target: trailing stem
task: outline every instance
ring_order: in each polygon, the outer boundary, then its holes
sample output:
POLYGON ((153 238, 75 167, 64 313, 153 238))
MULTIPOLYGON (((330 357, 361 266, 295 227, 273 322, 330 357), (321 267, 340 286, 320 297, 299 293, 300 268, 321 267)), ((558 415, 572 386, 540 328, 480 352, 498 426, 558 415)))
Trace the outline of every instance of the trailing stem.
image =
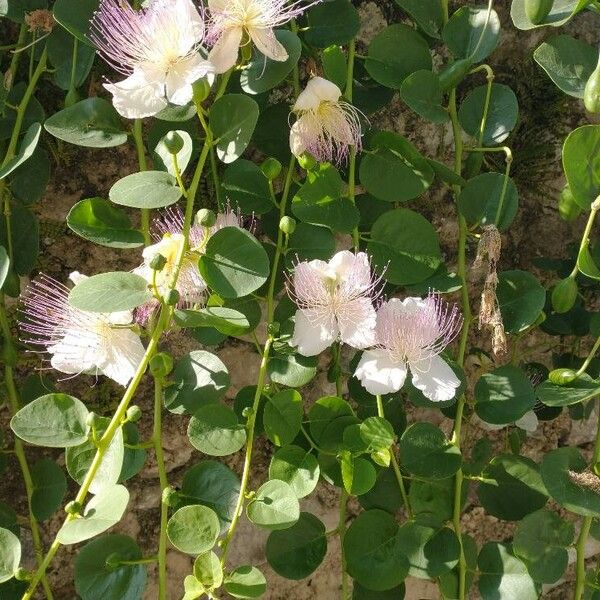
MULTIPOLYGON (((576 578, 574 594, 574 600, 582 600, 585 589, 585 579, 586 575, 585 568, 585 550, 593 518, 588 516, 583 518, 580 531, 576 545, 576 578)), ((591 465, 592 469, 595 471, 596 465, 600 460, 600 399, 596 399, 596 410, 598 417, 598 422, 591 465)))

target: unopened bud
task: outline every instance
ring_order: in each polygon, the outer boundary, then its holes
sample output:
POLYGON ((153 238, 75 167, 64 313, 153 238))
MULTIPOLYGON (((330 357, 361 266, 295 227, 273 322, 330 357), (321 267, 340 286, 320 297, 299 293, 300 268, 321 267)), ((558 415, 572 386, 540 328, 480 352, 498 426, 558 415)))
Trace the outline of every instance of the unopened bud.
POLYGON ((558 368, 551 371, 548 378, 553 384, 561 386, 566 385, 571 382, 575 380, 577 376, 575 371, 571 369, 565 368, 558 368))
POLYGON ((26 569, 22 567, 18 567, 14 573, 14 578, 18 581, 27 581, 31 579, 31 572, 26 569))
POLYGON ((175 289, 171 289, 167 291, 167 292, 164 296, 164 300, 167 306, 176 306, 180 300, 180 296, 179 292, 175 289))
POLYGON ((216 214, 212 210, 204 208, 199 210, 196 214, 196 223, 201 226, 206 227, 211 227, 215 225, 216 221, 216 214))
POLYGON ((298 159, 298 163, 300 167, 308 171, 310 171, 314 169, 317 163, 315 159, 312 155, 308 153, 303 153, 298 159))
POLYGON ((281 173, 282 167, 281 163, 275 158, 269 157, 262 163, 260 168, 262 172, 268 180, 272 181, 276 179, 279 175, 281 173))
POLYGON ((149 265, 151 269, 156 271, 160 271, 164 268, 167 263, 167 258, 158 252, 151 260, 149 265))
POLYGON ((89 428, 93 428, 97 427, 99 418, 97 414, 95 412, 91 411, 87 414, 86 420, 86 424, 89 428))
POLYGON ((149 366, 152 376, 159 379, 162 379, 169 375, 173 368, 173 358, 168 354, 164 352, 160 352, 152 357, 149 366))
POLYGON ((161 502, 165 505, 171 507, 175 505, 178 497, 178 492, 174 488, 169 486, 164 489, 162 493, 161 502))
POLYGON ((184 141, 180 134, 176 131, 170 131, 163 137, 163 142, 168 152, 174 155, 178 154, 182 149, 184 145, 184 141))
POLYGON ((64 509, 67 514, 72 515, 78 515, 81 513, 82 507, 81 503, 80 503, 76 501, 71 501, 69 502, 68 502, 64 509))
POLYGON ((126 416, 127 421, 131 422, 135 422, 139 421, 142 415, 142 411, 138 405, 132 405, 127 409, 126 416))
POLYGON ((296 228, 296 220, 289 216, 285 216, 280 219, 279 227, 282 232, 288 235, 293 234, 296 228))

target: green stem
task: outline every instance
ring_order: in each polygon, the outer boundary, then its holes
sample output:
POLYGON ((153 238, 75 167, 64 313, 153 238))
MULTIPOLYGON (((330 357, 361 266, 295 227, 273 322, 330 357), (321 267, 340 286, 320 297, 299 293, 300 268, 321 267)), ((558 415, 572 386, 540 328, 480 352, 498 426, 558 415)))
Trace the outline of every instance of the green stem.
MULTIPOLYGON (((585 589, 585 550, 593 518, 584 516, 576 545, 576 578, 574 596, 574 600, 582 600, 585 589)), ((594 467, 600 459, 600 417, 599 415, 592 460, 590 464, 594 467)), ((596 402, 596 412, 600 415, 600 398, 596 402)))
MULTIPOLYGON (((161 336, 169 326, 172 316, 172 308, 163 305, 144 355, 115 412, 104 434, 100 440, 94 458, 75 499, 79 504, 83 504, 93 480, 102 462, 104 456, 116 432, 121 426, 128 407, 136 392, 151 359, 157 349, 161 336)), ((191 186, 186 195, 186 207, 182 234, 185 242, 179 250, 170 286, 171 290, 175 289, 187 247, 189 243, 189 237, 192 221, 195 196, 209 151, 210 139, 206 139, 194 175, 191 186)), ((31 600, 37 586, 60 547, 60 543, 55 539, 48 551, 43 561, 32 578, 22 600, 31 600)), ((73 520, 76 516, 69 514, 65 521, 73 520)))
MULTIPOLYGON (((354 70, 355 48, 355 41, 353 38, 348 47, 348 59, 345 95, 346 100, 351 104, 353 100, 353 84, 354 70)), ((348 196, 351 202, 355 205, 355 187, 356 155, 356 149, 354 146, 350 148, 349 156, 348 179, 348 196)), ((357 225, 352 232, 354 250, 358 252, 359 246, 359 231, 357 225)))
MULTIPOLYGON (((292 80, 294 92, 294 96, 297 98, 300 93, 300 85, 299 70, 298 63, 295 61, 292 73, 292 80)), ((298 33, 298 27, 295 19, 292 19, 291 24, 291 29, 294 33, 298 33)))
POLYGON ((344 541, 346 530, 346 518, 348 495, 343 485, 341 488, 339 506, 339 517, 337 531, 340 540, 341 558, 342 581, 341 590, 341 600, 349 600, 349 585, 346 566, 346 559, 344 547, 344 541))
POLYGON ((8 85, 8 92, 12 88, 19 61, 22 54, 20 50, 24 45, 28 31, 27 25, 24 22, 20 27, 19 33, 16 45, 17 50, 13 54, 9 68, 5 80, 8 85))
MULTIPOLYGON (((466 249, 468 230, 465 218, 459 214, 458 267, 457 265, 458 276, 461 282, 461 302, 463 318, 463 323, 460 338, 457 361, 461 367, 464 363, 470 324, 472 319, 467 282, 466 249)), ((455 476, 454 502, 453 511, 453 527, 460 544, 460 552, 458 570, 458 576, 459 600, 464 600, 466 593, 466 562, 461 531, 461 506, 463 475, 461 468, 455 476)), ((457 175, 462 175, 462 166, 463 146, 460 125, 458 119, 456 99, 456 88, 450 91, 448 109, 451 120, 455 147, 455 155, 454 170, 457 175)), ((462 421, 466 398, 464 394, 458 398, 452 441, 460 450, 462 421)), ((460 193, 460 186, 454 185, 453 189, 455 200, 460 193)))
POLYGON ((600 195, 591 205, 591 210, 582 237, 576 263, 570 275, 571 279, 575 277, 579 271, 579 267, 578 266, 580 257, 590 244, 590 235, 595 219, 597 213, 600 209, 600 195))
MULTIPOLYGON (((145 152, 145 147, 143 139, 143 121, 140 119, 135 119, 134 122, 133 133, 133 137, 137 153, 139 168, 141 172, 147 170, 147 164, 145 152)), ((141 209, 141 228, 144 238, 145 245, 150 244, 150 209, 141 209)))
MULTIPOLYGON (((26 491, 29 523, 37 563, 40 565, 43 559, 43 547, 37 520, 32 509, 32 500, 34 485, 23 445, 20 439, 15 436, 14 441, 14 452, 22 473, 26 491)), ((7 359, 4 369, 5 384, 11 416, 15 415, 20 407, 19 397, 15 383, 13 368, 7 359)), ((14 353, 13 341, 9 323, 5 308, 4 295, 0 293, 0 327, 4 341, 4 351, 10 354, 14 353)), ((53 595, 45 574, 41 581, 48 600, 53 600, 53 595)))
POLYGON ((221 560, 221 564, 225 565, 230 542, 234 535, 240 518, 242 513, 249 479, 252 457, 254 441, 256 420, 262 393, 265 383, 269 356, 273 338, 269 335, 264 346, 253 405, 247 423, 247 440, 245 457, 239 492, 236 505, 231 523, 221 545, 222 551, 221 560))
MULTIPOLYGON (((412 511, 406 490, 403 475, 402 475, 399 462, 395 454, 393 446, 390 450, 390 461, 396 477, 405 509, 408 517, 412 519, 412 511)), ((377 395, 376 398, 378 417, 385 418, 384 408, 381 395, 377 395)))
POLYGON ((218 166, 216 158, 216 154, 213 147, 211 147, 210 152, 210 159, 211 169, 215 191, 216 200, 217 206, 217 211, 222 211, 223 209, 222 193, 219 176, 218 170, 218 166))
POLYGON ((71 70, 69 88, 69 92, 74 92, 76 88, 75 83, 77 63, 78 48, 79 42, 78 38, 74 37, 73 38, 72 65, 71 70))
POLYGON ((167 567, 166 562, 167 540, 166 532, 168 517, 168 506, 163 497, 163 492, 168 486, 164 455, 162 443, 162 403, 163 389, 162 382, 157 378, 154 379, 154 413, 152 438, 157 465, 161 493, 160 510, 160 528, 159 535, 158 554, 156 558, 158 562, 158 600, 166 600, 167 596, 167 567))
POLYGON ((591 350, 589 354, 582 365, 575 374, 575 378, 579 377, 584 373, 585 373, 591 362, 594 358, 597 352, 600 347, 600 337, 598 337, 591 350))

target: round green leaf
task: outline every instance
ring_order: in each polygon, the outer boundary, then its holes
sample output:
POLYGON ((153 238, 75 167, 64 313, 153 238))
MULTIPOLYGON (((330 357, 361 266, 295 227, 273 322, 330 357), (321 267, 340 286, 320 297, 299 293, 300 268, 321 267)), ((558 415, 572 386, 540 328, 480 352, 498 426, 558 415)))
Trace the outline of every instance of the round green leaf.
POLYGON ((393 516, 383 510, 370 510, 360 514, 349 527, 344 537, 344 547, 348 573, 363 586, 369 590, 384 591, 395 587, 403 581, 407 574, 409 566, 408 561, 402 552, 401 541, 398 524, 393 516))
POLYGON ((534 389, 526 373, 520 368, 511 365, 507 365, 497 369, 492 372, 483 374, 479 379, 475 387, 475 411, 482 420, 488 423, 502 425, 514 422, 522 417, 535 406, 537 400, 534 389))
POLYGON ((208 590, 221 587, 223 580, 223 572, 219 558, 214 552, 210 551, 198 556, 194 562, 193 571, 195 578, 208 590))
POLYGON ((403 465, 411 474, 427 479, 442 479, 454 475, 461 466, 462 460, 460 449, 446 439, 444 433, 437 427, 429 423, 415 423, 406 430, 400 440, 400 449, 403 465))
POLYGON ((299 220, 315 225, 323 225, 340 232, 349 233, 358 225, 359 213, 353 202, 343 195, 345 185, 338 172, 332 165, 326 163, 320 165, 315 169, 308 172, 305 182, 297 192, 292 201, 292 211, 299 220))
POLYGON ((71 86, 72 76, 74 88, 79 88, 84 84, 93 64, 96 52, 94 48, 86 44, 79 44, 63 27, 54 27, 47 41, 48 60, 55 68, 53 79, 56 85, 68 93, 71 86))
POLYGON ((371 450, 377 450, 388 449, 394 441, 395 437, 393 426, 385 419, 381 417, 376 416, 369 417, 362 422, 359 427, 361 437, 371 450))
POLYGON ((24 204, 28 206, 33 204, 41 199, 44 194, 50 178, 50 173, 51 167, 47 152, 38 145, 29 159, 12 172, 10 178, 10 189, 14 196, 24 204))
POLYGON ((98 198, 93 198, 80 201, 73 206, 67 217, 67 224, 72 231, 87 240, 103 246, 118 248, 131 248, 143 245, 144 241, 143 234, 138 230, 132 228, 130 219, 127 214, 104 199, 98 198))
POLYGON ((373 38, 369 46, 368 55, 365 66, 370 76, 379 83, 387 87, 399 89, 407 76, 416 71, 423 70, 432 71, 432 60, 428 44, 423 37, 412 28, 406 25, 398 23, 389 26, 373 38))
POLYGON ((298 223, 294 232, 289 238, 288 250, 286 254, 286 267, 291 268, 296 261, 319 259, 327 260, 331 257, 335 250, 335 241, 332 233, 328 228, 315 226, 300 222, 298 223))
POLYGON ((129 499, 129 493, 123 485, 106 485, 87 504, 81 515, 64 523, 56 536, 57 541, 64 545, 75 544, 96 536, 118 523, 125 512, 129 499))
POLYGON ((318 3, 307 12, 309 27, 305 35, 305 39, 308 44, 320 48, 324 48, 334 45, 344 45, 354 38, 360 29, 360 21, 358 12, 349 0, 333 0, 328 2, 318 3))
POLYGON ((249 144, 259 116, 259 108, 256 102, 247 96, 240 94, 228 94, 215 101, 210 110, 210 124, 215 140, 217 155, 221 161, 227 164, 232 162, 239 158, 249 144))
POLYGON ((151 299, 152 295, 148 289, 148 283, 144 278, 137 274, 125 272, 108 272, 89 277, 79 282, 71 291, 69 295, 69 303, 76 308, 89 312, 111 313, 130 310, 139 306, 151 299))
POLYGON ((438 530, 415 523, 409 522, 400 527, 399 532, 401 550, 407 557, 409 564, 409 575, 423 579, 434 579, 449 571, 458 563, 460 555, 460 545, 455 533, 451 529, 444 527, 438 530))
MULTIPOLYGON (((483 145, 487 146, 500 144, 506 139, 517 123, 519 111, 517 98, 511 88, 505 85, 493 83, 483 138, 483 145)), ((459 119, 462 127, 466 133, 475 138, 479 139, 481 124, 487 91, 487 85, 482 85, 469 92, 461 104, 459 111, 459 119)))
POLYGON ((502 454, 493 458, 482 474, 483 479, 480 483, 477 492, 478 497, 486 512, 498 518, 511 521, 519 521, 526 515, 542 508, 548 500, 548 495, 537 466, 530 458, 508 454, 502 454))
POLYGON ((563 166, 570 189, 577 204, 583 209, 588 210, 592 202, 600 196, 600 125, 586 125, 571 132, 564 143, 563 150, 563 166))
MULTIPOLYGON (((379 470, 374 486, 366 493, 358 497, 359 504, 366 510, 373 509, 379 509, 384 510, 392 514, 396 514, 402 504, 402 499, 398 483, 395 474, 391 468, 385 468, 379 470)), ((411 490, 416 481, 411 483, 411 490)))
POLYGON ((21 558, 21 545, 19 539, 14 533, 7 529, 0 527, 0 583, 10 580, 19 566, 21 558))
POLYGON ((178 360, 169 378, 172 383, 165 389, 164 403, 166 408, 174 414, 193 414, 202 406, 215 403, 223 397, 230 384, 230 377, 227 369, 223 362, 215 355, 209 352, 201 350, 195 350, 178 360))
POLYGON ((234 309, 223 306, 211 306, 197 310, 188 309, 176 310, 174 315, 176 323, 180 326, 186 328, 196 328, 200 327, 209 328, 213 328, 225 335, 238 336, 247 333, 251 330, 251 326, 245 314, 234 309))
POLYGON ((434 481, 428 481, 416 480, 412 481, 409 490, 409 500, 413 515, 417 523, 431 527, 439 527, 445 522, 452 519, 454 499, 454 480, 450 478, 434 481))
POLYGON ((434 178, 434 173, 428 162, 408 140, 402 136, 393 132, 383 131, 374 135, 370 140, 371 152, 366 153, 361 160, 360 169, 360 180, 368 192, 377 198, 390 202, 401 202, 413 199, 422 194, 430 185, 434 178))
POLYGON ((41 132, 41 125, 38 123, 33 123, 28 129, 23 137, 17 154, 0 168, 0 180, 4 179, 7 175, 11 173, 28 160, 33 154, 38 144, 41 132))
POLYGON ((236 598, 249 599, 259 598, 266 592, 267 584, 265 577, 259 569, 253 566, 248 565, 244 565, 238 567, 225 578, 223 586, 226 591, 232 596, 236 598))
POLYGON ((117 146, 123 144, 127 141, 127 133, 123 126, 123 122, 110 102, 101 98, 93 97, 81 101, 50 116, 44 123, 44 128, 54 137, 75 145, 94 148, 105 148, 117 146))
POLYGON ((241 74, 240 81, 242 89, 249 94, 260 94, 270 90, 285 80, 300 58, 302 46, 300 40, 296 34, 286 29, 278 29, 274 32, 276 38, 287 51, 288 57, 285 61, 275 61, 266 57, 255 48, 253 57, 241 74))
POLYGON ((59 467, 55 461, 49 458, 42 458, 35 464, 31 470, 31 477, 33 485, 33 492, 31 498, 31 510, 38 521, 43 521, 52 516, 61 505, 67 490, 67 482, 63 470, 59 467))
POLYGON ((555 513, 544 510, 540 510, 526 516, 518 525, 513 538, 513 550, 516 556, 524 561, 532 578, 536 581, 542 583, 554 583, 561 578, 568 565, 568 553, 566 549, 572 544, 574 536, 574 528, 573 524, 562 519, 555 513))
POLYGON ((424 32, 431 37, 439 39, 441 36, 441 32, 444 22, 444 14, 442 5, 435 0, 396 0, 396 3, 410 15, 424 32))
POLYGON ((327 451, 334 451, 343 442, 343 432, 346 426, 358 422, 350 404, 341 398, 334 396, 327 396, 317 400, 312 406, 308 413, 310 435, 317 445, 327 451))
POLYGON ((433 275, 442 263, 442 257, 437 234, 433 226, 421 215, 409 209, 395 209, 384 214, 376 220, 371 231, 371 240, 368 244, 368 251, 377 270, 383 273, 384 278, 389 282, 398 285, 406 285, 421 282, 433 275))
POLYGON ((596 66, 598 58, 598 53, 594 47, 582 41, 567 35, 558 35, 542 43, 534 52, 534 58, 552 80, 564 93, 577 98, 583 98, 586 84, 596 66))
POLYGON ((444 41, 456 59, 470 58, 474 62, 481 62, 494 51, 499 41, 501 25, 497 12, 492 8, 488 22, 487 15, 487 7, 473 7, 463 6, 456 11, 445 25, 442 35, 444 41), (479 40, 483 34, 481 42, 479 40))
POLYGON ((533 274, 523 271, 502 271, 498 276, 497 296, 506 333, 518 333, 534 323, 539 317, 544 307, 546 298, 546 292, 533 274))
POLYGON ((360 496, 370 491, 376 483, 377 473, 371 461, 361 457, 354 457, 348 452, 344 452, 341 461, 341 466, 342 480, 345 488, 348 493, 355 496, 360 496))
POLYGON ((357 582, 353 581, 352 600, 404 600, 406 591, 405 584, 403 583, 389 590, 383 591, 373 591, 365 588, 357 582))
POLYGON ((0 501, 0 528, 8 529, 16 535, 19 536, 20 530, 20 526, 18 521, 18 517, 14 509, 4 502, 0 501))
POLYGON ((435 123, 443 123, 449 121, 449 116, 447 111, 443 105, 443 93, 441 89, 438 76, 430 71, 426 70, 421 70, 413 73, 406 77, 401 86, 400 92, 403 100, 409 107, 422 117, 435 123))
POLYGON ((517 187, 511 178, 499 173, 489 172, 477 176, 469 180, 463 188, 457 201, 460 213, 464 216, 469 225, 483 226, 495 224, 501 232, 509 227, 517 213, 519 199, 517 187), (498 215, 500 201, 503 195, 502 209, 498 215))
POLYGON ((239 159, 228 166, 223 174, 222 189, 233 206, 237 206, 243 214, 263 214, 272 210, 274 205, 271 199, 268 181, 260 169, 255 163, 243 159, 239 159))
POLYGON ((68 395, 56 393, 43 396, 27 404, 15 414, 11 421, 11 428, 18 437, 32 444, 49 447, 66 447, 79 445, 87 441, 87 427, 86 422, 88 411, 84 404, 78 399, 68 395))
POLYGON ((336 45, 331 45, 323 50, 321 54, 321 60, 325 78, 334 83, 342 90, 346 84, 347 72, 347 66, 346 55, 340 46, 336 45))
POLYGON ((199 554, 210 551, 215 544, 220 532, 220 525, 219 520, 215 512, 206 506, 200 505, 189 505, 181 508, 172 515, 167 524, 167 535, 171 543, 180 551, 189 554, 199 554))
POLYGON ((198 450, 210 456, 225 456, 235 453, 243 447, 246 441, 246 432, 244 426, 238 422, 237 416, 229 407, 219 404, 210 403, 201 407, 190 420, 188 428, 188 437, 192 445, 198 450))
POLYGON ((87 544, 80 550, 75 559, 75 589, 82 600, 104 600, 108 597, 117 597, 121 600, 140 600, 146 586, 147 573, 145 565, 140 564, 124 564, 115 568, 107 567, 106 562, 110 555, 117 554, 122 561, 135 561, 142 558, 142 552, 134 540, 127 536, 119 534, 109 534, 92 541, 87 544))
POLYGON ((287 529, 298 521, 300 513, 298 500, 291 486, 283 481, 272 479, 261 486, 248 504, 246 510, 248 519, 256 525, 263 528, 273 530, 287 529))
POLYGON ((316 357, 307 357, 296 354, 275 354, 269 359, 268 366, 268 374, 271 380, 278 384, 296 388, 304 386, 315 377, 317 361, 316 357))
POLYGON ((482 600, 513 600, 517 598, 521 600, 538 600, 539 593, 535 583, 529 574, 526 566, 523 562, 512 555, 509 546, 494 542, 488 542, 483 547, 478 558, 478 566, 480 573, 478 585, 482 600))
POLYGON ((182 192, 178 185, 175 177, 166 171, 143 171, 128 175, 114 183, 109 192, 109 199, 116 204, 134 208, 147 209, 161 208, 172 205, 182 197, 182 192))
POLYGON ((564 447, 552 451, 544 456, 540 469, 541 475, 551 497, 570 511, 578 515, 600 517, 600 496, 597 492, 597 475, 587 472, 589 484, 584 486, 586 474, 577 479, 577 474, 584 472, 588 466, 578 449, 571 447, 564 447))
POLYGON ((296 390, 288 389, 279 392, 270 397, 264 407, 263 422, 266 435, 276 446, 283 446, 291 443, 298 434, 301 428, 303 415, 302 397, 296 390))
POLYGON ((199 463, 188 469, 184 475, 180 491, 178 497, 184 503, 201 504, 209 507, 216 513, 221 523, 222 530, 229 526, 234 514, 240 487, 238 476, 227 466, 217 461, 207 460, 199 463))
POLYGON ((248 231, 235 227, 224 227, 211 236, 201 257, 199 263, 200 273, 209 286, 223 298, 237 298, 246 296, 261 287, 268 278, 270 270, 269 259, 263 247, 248 231))
POLYGON ((587 401, 596 396, 600 395, 600 382, 594 380, 588 375, 584 373, 572 382, 562 385, 557 385, 549 381, 545 381, 535 388, 536 394, 540 401, 548 406, 557 407, 569 406, 575 404, 587 401))
POLYGON ((267 539, 266 550, 266 556, 269 564, 277 574, 287 579, 298 580, 306 578, 317 569, 325 557, 327 550, 327 539, 325 525, 315 516, 306 512, 302 512, 297 523, 285 530, 272 532, 267 539))
MULTIPOLYGON (((12 268, 19 275, 29 275, 36 265, 39 252, 39 225, 37 217, 29 210, 25 207, 13 202, 10 206, 12 218, 11 219, 11 228, 13 251, 13 259, 12 268)), ((6 249, 8 246, 8 236, 6 218, 4 214, 0 214, 0 242, 6 249)))
POLYGON ((549 25, 555 27, 559 27, 563 25, 588 4, 588 0, 555 0, 549 14, 541 23, 532 23, 526 14, 525 5, 526 0, 512 0, 511 11, 511 15, 514 25, 519 29, 524 30, 528 30, 549 25))
POLYGON ((315 456, 309 452, 298 446, 292 445, 287 445, 276 451, 271 460, 269 468, 269 479, 277 479, 288 483, 296 495, 298 499, 308 496, 315 488, 318 482, 320 471, 318 462, 315 456))

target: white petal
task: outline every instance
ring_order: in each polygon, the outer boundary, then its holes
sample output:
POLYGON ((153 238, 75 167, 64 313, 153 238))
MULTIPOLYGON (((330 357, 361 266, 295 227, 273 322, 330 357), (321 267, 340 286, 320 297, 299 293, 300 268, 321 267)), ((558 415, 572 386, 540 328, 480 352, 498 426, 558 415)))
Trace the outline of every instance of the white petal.
POLYGON ((300 117, 292 126, 290 129, 290 135, 289 140, 290 146, 290 150, 294 156, 299 157, 305 153, 307 149, 307 145, 305 139, 303 124, 302 119, 305 117, 300 117))
POLYGON ((178 61, 169 71, 166 78, 166 93, 168 100, 174 104, 182 106, 191 101, 193 94, 192 84, 196 81, 208 75, 213 69, 212 63, 202 58, 198 53, 185 59, 178 61))
POLYGON ((182 56, 187 54, 189 50, 203 40, 205 32, 205 25, 194 3, 190 0, 172 0, 175 5, 170 12, 177 24, 177 39, 179 47, 179 51, 182 56))
POLYGON ((50 361, 53 368, 63 373, 70 374, 78 374, 90 371, 95 370, 97 366, 98 356, 98 351, 100 344, 99 336, 94 332, 81 327, 76 329, 67 330, 65 334, 60 341, 53 345, 48 347, 48 351, 52 356, 50 361))
POLYGON ((356 297, 357 293, 365 292, 371 285, 371 270, 367 254, 363 252, 355 254, 349 251, 340 251, 329 261, 329 265, 336 275, 341 287, 341 293, 346 297, 356 297))
POLYGON ((265 56, 275 61, 282 62, 288 60, 288 54, 285 48, 277 39, 274 34, 273 29, 249 28, 249 35, 259 51, 265 56))
POLYGON ((331 295, 328 290, 327 285, 328 264, 320 260, 313 260, 308 262, 300 262, 295 266, 293 278, 294 292, 298 300, 308 306, 322 305, 326 305, 331 302, 331 295))
POLYGON ((365 389, 370 393, 374 395, 381 395, 396 392, 400 390, 404 384, 407 373, 407 369, 405 364, 392 361, 387 351, 382 349, 364 351, 354 375, 358 378, 365 389))
POLYGON ((89 277, 77 271, 75 271, 69 274, 69 280, 75 285, 76 285, 85 280, 89 277))
POLYGON ((167 106, 167 102, 163 95, 163 91, 161 86, 155 82, 149 83, 144 74, 139 70, 124 80, 115 84, 104 84, 104 86, 113 96, 113 104, 118 113, 127 118, 131 119, 148 117, 154 115, 167 106))
POLYGON ((460 381, 450 367, 443 359, 438 356, 415 363, 410 364, 413 385, 418 389, 429 399, 433 401, 446 401, 454 398, 457 389, 460 385, 460 381))
POLYGON ((305 89, 299 95, 294 105, 293 110, 299 111, 316 110, 323 101, 334 102, 338 101, 342 94, 340 88, 333 83, 321 77, 313 77, 307 84, 305 89))
POLYGON ((524 416, 517 420, 515 423, 518 427, 530 433, 531 433, 537 430, 539 423, 538 419, 534 411, 530 410, 524 416))
POLYGON ((375 344, 375 337, 376 312, 371 302, 370 298, 358 298, 344 304, 342 308, 336 313, 341 339, 343 342, 357 349, 363 349, 375 344))
POLYGON ((216 73, 224 73, 233 67, 237 62, 239 47, 241 42, 243 31, 242 27, 232 27, 223 32, 211 50, 208 58, 210 62, 214 66, 216 73))
POLYGON ((307 356, 314 356, 320 353, 326 349, 334 342, 337 337, 338 333, 337 325, 332 313, 321 311, 319 315, 315 311, 309 310, 297 310, 295 317, 295 326, 293 335, 289 342, 291 346, 295 346, 300 354, 307 356))
POLYGON ((126 386, 133 377, 144 355, 145 350, 138 335, 128 329, 112 329, 103 344, 103 355, 98 363, 98 367, 101 372, 121 385, 126 386))

